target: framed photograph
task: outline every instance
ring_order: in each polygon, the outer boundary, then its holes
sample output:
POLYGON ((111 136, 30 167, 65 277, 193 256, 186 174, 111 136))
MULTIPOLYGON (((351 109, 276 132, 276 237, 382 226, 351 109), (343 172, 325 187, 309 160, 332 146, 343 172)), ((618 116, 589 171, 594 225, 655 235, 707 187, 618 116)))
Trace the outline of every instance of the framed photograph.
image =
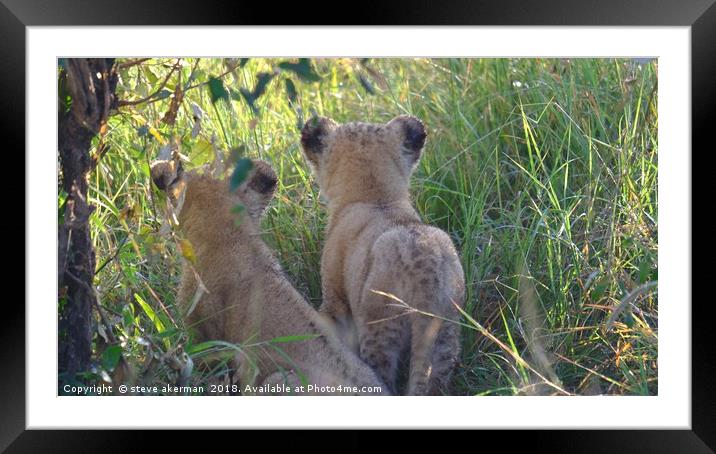
POLYGON ((379 23, 362 9, 346 26, 243 25, 250 16, 271 24, 314 19, 255 5, 236 13, 208 5, 173 5, 170 14, 157 3, 84 6, 72 1, 41 5, 3 1, 4 112, 9 150, 25 147, 25 308, 10 307, 1 345, 7 369, 0 392, 4 405, 0 447, 13 451, 112 448, 125 433, 98 431, 87 437, 75 429, 529 429, 522 446, 585 451, 713 452, 715 407, 709 383, 713 364, 709 304, 691 296, 692 148, 708 135, 713 93, 716 9, 709 0, 682 5, 548 4, 455 5, 451 8, 387 5, 379 23))

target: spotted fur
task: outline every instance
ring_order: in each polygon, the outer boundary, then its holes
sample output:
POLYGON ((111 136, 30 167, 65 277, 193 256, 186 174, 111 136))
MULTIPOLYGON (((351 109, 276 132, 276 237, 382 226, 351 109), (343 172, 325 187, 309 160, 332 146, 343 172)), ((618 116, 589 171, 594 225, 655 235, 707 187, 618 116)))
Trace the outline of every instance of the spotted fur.
MULTIPOLYGON (((177 166, 165 161, 154 162, 151 169, 152 179, 174 199, 180 188, 184 202, 178 215, 180 231, 193 247, 196 259, 193 267, 199 275, 207 290, 187 318, 187 324, 197 329, 198 341, 221 340, 242 345, 255 345, 286 336, 318 335, 314 338, 245 348, 246 353, 235 357, 240 385, 275 384, 299 385, 301 375, 305 376, 307 383, 322 386, 382 387, 382 393, 386 395, 387 389, 373 371, 339 340, 327 320, 315 311, 289 282, 273 255, 261 238, 259 226, 261 216, 273 195, 277 181, 275 173, 267 163, 255 159, 253 169, 244 183, 231 193, 228 182, 194 172, 176 173, 177 166), (232 208, 241 203, 246 209, 238 214, 232 208)), ((177 300, 180 308, 186 312, 190 307, 198 285, 191 267, 186 264, 177 300)))
POLYGON ((458 324, 444 321, 458 319, 456 306, 464 306, 464 274, 454 246, 445 232, 424 224, 410 202, 409 179, 420 158, 427 135, 424 125, 414 116, 398 116, 386 124, 350 123, 339 125, 328 119, 312 119, 302 131, 302 147, 328 206, 329 218, 321 265, 323 304, 321 310, 335 320, 342 329, 343 337, 395 392, 401 359, 408 359, 410 369, 406 392, 413 395, 446 393, 460 350, 458 324), (394 297, 410 307, 400 307, 394 297), (427 316, 414 310, 434 315, 427 316))

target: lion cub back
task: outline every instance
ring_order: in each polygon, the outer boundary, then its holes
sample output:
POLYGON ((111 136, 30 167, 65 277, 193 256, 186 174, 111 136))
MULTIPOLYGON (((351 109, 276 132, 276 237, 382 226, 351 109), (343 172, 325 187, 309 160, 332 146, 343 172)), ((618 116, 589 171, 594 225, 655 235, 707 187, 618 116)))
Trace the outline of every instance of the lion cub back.
POLYGON ((400 116, 385 124, 351 123, 340 125, 327 118, 314 118, 306 124, 302 132, 302 143, 305 156, 328 203, 329 219, 326 241, 322 257, 323 311, 335 319, 340 326, 350 326, 352 316, 357 333, 359 354, 395 392, 401 358, 409 362, 408 394, 435 394, 446 391, 460 348, 457 307, 464 306, 464 276, 458 255, 449 236, 441 230, 424 224, 410 202, 409 191, 410 177, 420 158, 427 135, 423 123, 414 117, 400 116))

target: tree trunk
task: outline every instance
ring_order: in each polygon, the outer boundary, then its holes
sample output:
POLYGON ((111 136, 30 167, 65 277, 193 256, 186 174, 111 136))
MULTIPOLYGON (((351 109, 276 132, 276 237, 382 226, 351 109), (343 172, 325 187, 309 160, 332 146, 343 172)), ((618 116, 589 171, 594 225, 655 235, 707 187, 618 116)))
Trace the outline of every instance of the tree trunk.
POLYGON ((66 91, 61 89, 58 110, 59 135, 58 140, 62 187, 67 194, 63 218, 58 233, 58 277, 59 301, 64 300, 58 310, 58 358, 59 372, 67 374, 68 379, 74 380, 76 373, 88 370, 90 366, 92 339, 92 307, 97 303, 93 282, 95 270, 95 256, 90 235, 88 220, 94 208, 88 202, 88 174, 93 166, 89 153, 92 138, 105 128, 109 113, 116 102, 114 94, 117 80, 113 59, 65 59, 65 65, 59 76, 60 85, 66 87, 66 91), (67 106, 66 94, 70 97, 71 106, 67 106))

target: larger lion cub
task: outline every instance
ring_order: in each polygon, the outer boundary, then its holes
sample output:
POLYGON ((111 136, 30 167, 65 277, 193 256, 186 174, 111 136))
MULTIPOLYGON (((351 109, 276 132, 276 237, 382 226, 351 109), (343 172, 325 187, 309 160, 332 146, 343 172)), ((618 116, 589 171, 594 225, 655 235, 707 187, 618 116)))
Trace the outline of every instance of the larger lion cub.
POLYGON ((456 251, 448 235, 439 229, 425 225, 411 204, 409 196, 409 179, 420 157, 426 138, 425 128, 417 118, 400 116, 385 124, 351 123, 340 125, 327 118, 313 118, 303 127, 301 140, 304 152, 317 180, 322 194, 328 203, 329 218, 321 268, 324 304, 321 309, 343 326, 350 326, 352 316, 357 331, 360 357, 372 367, 394 392, 400 358, 406 355, 411 363, 406 393, 413 395, 434 394, 445 391, 459 354, 459 326, 443 319, 458 319, 455 305, 464 306, 464 276, 456 251))
POLYGON ((332 330, 289 282, 270 250, 262 240, 259 227, 260 219, 273 195, 277 181, 275 173, 266 162, 254 160, 252 169, 245 182, 232 193, 228 182, 193 172, 183 172, 179 161, 155 161, 151 168, 151 176, 158 188, 167 191, 171 200, 177 204, 179 228, 193 247, 196 261, 194 267, 208 291, 197 303, 192 301, 197 288, 197 281, 191 268, 185 267, 178 299, 179 306, 186 310, 196 304, 186 322, 196 325, 201 340, 218 339, 247 346, 254 345, 251 354, 241 355, 239 373, 242 390, 249 384, 262 384, 299 386, 300 378, 305 378, 305 393, 310 394, 386 394, 387 390, 373 371, 341 343, 332 330), (285 342, 287 336, 301 336, 316 335, 308 339, 285 342), (239 204, 245 207, 243 211, 233 209, 239 204), (374 387, 371 392, 362 387, 374 387))

